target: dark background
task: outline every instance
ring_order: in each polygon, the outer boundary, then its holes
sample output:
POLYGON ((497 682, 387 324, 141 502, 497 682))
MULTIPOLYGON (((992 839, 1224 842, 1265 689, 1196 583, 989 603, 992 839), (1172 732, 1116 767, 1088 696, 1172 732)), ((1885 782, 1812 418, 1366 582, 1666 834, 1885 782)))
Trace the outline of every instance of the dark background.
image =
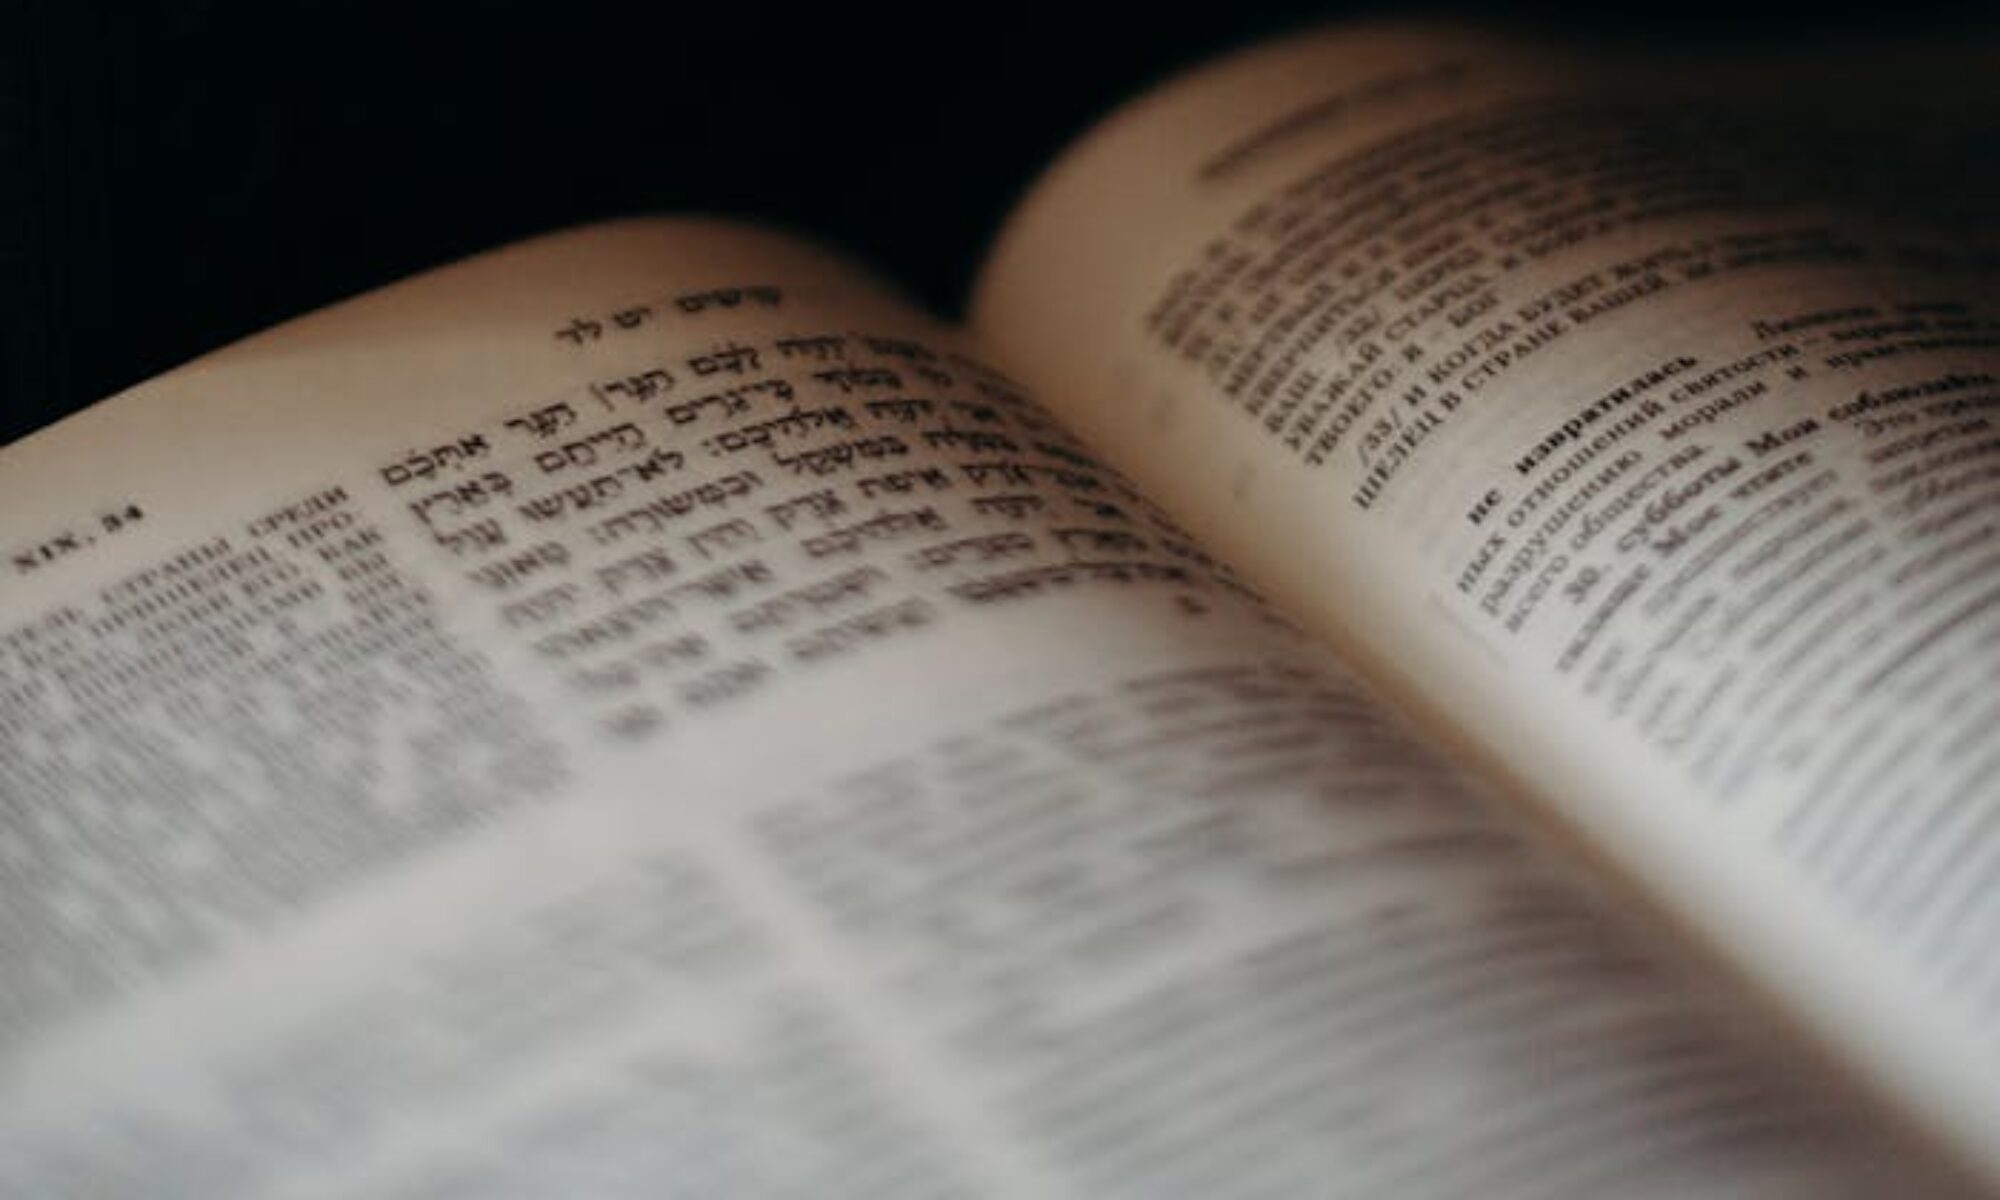
POLYGON ((1287 3, 1235 0, 1195 10, 990 1, 915 8, 708 3, 381 3, 327 0, 0 0, 0 443, 250 331, 457 256, 561 225, 636 211, 701 210, 763 218, 816 234, 855 250, 942 312, 956 312, 977 256, 1010 203, 1066 141, 1120 100, 1188 63, 1315 19, 1421 15, 1531 27, 1559 36, 1731 48, 1975 36, 1995 27, 1985 5, 1918 0, 1889 6, 1703 2, 1690 5, 1287 3))

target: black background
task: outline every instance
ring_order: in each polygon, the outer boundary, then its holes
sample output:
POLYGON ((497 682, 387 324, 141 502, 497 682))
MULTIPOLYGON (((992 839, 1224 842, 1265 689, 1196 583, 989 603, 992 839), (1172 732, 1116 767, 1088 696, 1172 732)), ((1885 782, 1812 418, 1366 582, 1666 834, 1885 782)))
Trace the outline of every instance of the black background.
POLYGON ((1321 19, 1415 15, 1531 27, 1556 36, 1735 47, 1986 35, 1988 5, 1921 2, 1869 7, 1708 2, 1667 8, 1577 4, 1314 4, 1232 0, 1200 9, 990 1, 914 8, 706 3, 393 4, 326 0, 182 0, 152 5, 85 0, 0 0, 0 202, 0 443, 254 329, 446 260, 553 227, 627 212, 695 210, 752 216, 818 234, 861 254, 941 312, 955 312, 978 254, 1010 203, 1062 145, 1117 102, 1172 71, 1255 38, 1321 19))

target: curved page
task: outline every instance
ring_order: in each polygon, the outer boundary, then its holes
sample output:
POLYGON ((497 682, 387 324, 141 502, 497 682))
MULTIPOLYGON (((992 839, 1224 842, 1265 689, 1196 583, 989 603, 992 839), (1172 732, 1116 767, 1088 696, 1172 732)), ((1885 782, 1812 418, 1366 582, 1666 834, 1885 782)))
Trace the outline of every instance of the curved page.
POLYGON ((1536 52, 1469 35, 1379 29, 1279 42, 1174 84, 1116 117, 1059 163, 1016 216, 981 281, 977 324, 1071 421, 1254 581, 1337 642, 1618 865, 1968 1155, 2000 1170, 2000 925, 2000 745, 1990 735, 2000 703, 2000 438, 2000 315, 1992 304, 1990 105, 1939 90, 1983 78, 1976 58, 1834 64, 1664 63, 1536 52))
POLYGON ((777 236, 709 223, 645 222, 583 230, 477 259, 250 340, 114 400, 0 455, 7 614, 0 652, 0 1193, 38 1196, 1245 1195, 1814 1195, 1916 1186, 1881 1142, 1781 1086, 1483 806, 1171 524, 999 375, 840 261, 777 236))

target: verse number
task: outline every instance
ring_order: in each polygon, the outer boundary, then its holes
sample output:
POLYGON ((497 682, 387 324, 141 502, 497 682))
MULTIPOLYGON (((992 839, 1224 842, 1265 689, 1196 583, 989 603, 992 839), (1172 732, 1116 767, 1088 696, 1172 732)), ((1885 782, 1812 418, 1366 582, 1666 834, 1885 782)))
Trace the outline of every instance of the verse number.
POLYGON ((41 569, 95 544, 99 536, 115 534, 127 529, 144 519, 145 513, 138 504, 125 503, 97 514, 93 531, 66 530, 48 537, 34 545, 8 552, 6 559, 17 574, 27 574, 41 569))

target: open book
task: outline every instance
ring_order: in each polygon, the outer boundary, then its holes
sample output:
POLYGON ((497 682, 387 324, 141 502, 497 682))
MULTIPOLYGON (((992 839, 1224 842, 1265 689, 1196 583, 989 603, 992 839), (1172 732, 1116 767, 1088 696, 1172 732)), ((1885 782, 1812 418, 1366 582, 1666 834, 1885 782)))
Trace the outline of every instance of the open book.
POLYGON ((616 222, 516 245, 312 315, 181 368, 0 451, 0 1194, 30 1196, 1804 1196, 1978 1193, 2000 1176, 2000 330, 1988 209, 1955 162, 1954 99, 1866 73, 1868 112, 1841 126, 1801 99, 1827 80, 1564 56, 1453 31, 1368 29, 1300 36, 1236 56, 1138 101, 1055 163, 990 254, 966 329, 927 319, 836 253, 775 232, 688 218, 616 222))

